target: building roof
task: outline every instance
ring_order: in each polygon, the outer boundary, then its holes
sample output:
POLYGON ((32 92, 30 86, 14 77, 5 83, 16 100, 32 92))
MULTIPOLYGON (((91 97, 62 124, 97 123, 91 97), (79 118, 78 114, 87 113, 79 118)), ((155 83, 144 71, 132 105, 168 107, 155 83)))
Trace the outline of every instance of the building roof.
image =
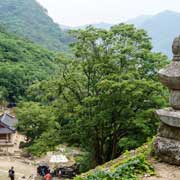
POLYGON ((9 130, 15 131, 16 130, 16 126, 18 122, 18 120, 14 117, 6 113, 5 113, 1 115, 0 116, 0 123, 4 124, 9 130))
POLYGON ((14 132, 14 131, 7 128, 0 128, 0 134, 10 134, 14 132))

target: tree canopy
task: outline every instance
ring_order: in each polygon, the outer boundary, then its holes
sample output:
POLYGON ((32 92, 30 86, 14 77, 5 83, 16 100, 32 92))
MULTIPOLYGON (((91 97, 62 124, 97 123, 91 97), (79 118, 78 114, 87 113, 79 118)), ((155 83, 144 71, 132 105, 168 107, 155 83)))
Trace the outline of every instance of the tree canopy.
POLYGON ((3 95, 3 99, 10 101, 16 101, 22 99, 28 86, 40 80, 47 79, 51 74, 55 73, 58 67, 56 60, 56 54, 49 51, 40 47, 29 41, 15 36, 9 33, 3 28, 1 26, 0 31, 0 79, 1 89, 0 91, 3 95))
MULTIPOLYGON (((63 61, 60 74, 52 78, 45 82, 41 82, 30 87, 28 91, 29 95, 29 100, 47 107, 52 108, 55 116, 55 122, 59 124, 59 142, 55 143, 65 142, 71 145, 77 145, 85 149, 92 154, 94 164, 101 164, 118 156, 125 150, 137 147, 146 141, 148 137, 153 136, 156 132, 158 122, 154 114, 154 110, 165 105, 167 101, 165 97, 166 92, 157 80, 157 71, 167 63, 167 57, 159 53, 152 52, 152 47, 150 39, 145 31, 137 29, 132 25, 121 24, 114 26, 109 30, 103 30, 94 28, 90 26, 84 30, 72 31, 71 34, 75 37, 76 41, 72 45, 75 58, 70 61, 63 61)), ((27 119, 22 114, 20 109, 17 115, 20 120, 19 129, 27 119)), ((35 145, 39 141, 41 136, 37 135, 35 145)), ((25 134, 33 141, 33 136, 26 133, 25 134)), ((32 112, 26 112, 29 117, 32 112)))

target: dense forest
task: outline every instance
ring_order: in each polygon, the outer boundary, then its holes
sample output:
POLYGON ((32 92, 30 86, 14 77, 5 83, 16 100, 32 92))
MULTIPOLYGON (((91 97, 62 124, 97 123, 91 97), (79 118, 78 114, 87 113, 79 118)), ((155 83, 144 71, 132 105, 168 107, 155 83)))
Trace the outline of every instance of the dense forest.
POLYGON ((57 64, 58 59, 56 54, 45 49, 27 40, 15 36, 15 35, 8 33, 2 26, 0 29, 0 84, 1 88, 0 93, 0 98, 1 102, 16 102, 25 97, 25 92, 27 87, 37 81, 47 79, 51 75, 56 73, 59 68, 57 64))
POLYGON ((18 35, 26 38, 51 50, 55 50, 68 51, 68 44, 71 39, 65 31, 61 30, 58 24, 54 23, 52 19, 48 16, 46 9, 45 9, 35 0, 3 0, 0 4, 0 24, 1 24, 6 27, 6 29, 10 32, 12 32, 18 35))
POLYGON ((158 81, 157 76, 158 69, 168 63, 167 57, 159 53, 153 53, 150 39, 145 31, 136 29, 133 25, 120 24, 108 30, 97 29, 90 26, 83 30, 71 31, 71 35, 77 40, 70 45, 75 55, 70 58, 64 57, 59 64, 61 67, 58 73, 47 80, 40 81, 29 86, 25 100, 20 102, 16 110, 16 114, 19 120, 18 128, 20 132, 28 137, 28 142, 22 146, 29 152, 35 155, 40 155, 49 150, 53 150, 59 143, 66 143, 71 146, 77 146, 88 152, 85 157, 81 160, 82 168, 82 172, 97 165, 113 159, 119 156, 126 150, 132 149, 140 146, 156 133, 158 122, 154 114, 154 110, 166 105, 167 101, 166 96, 167 92, 158 81))

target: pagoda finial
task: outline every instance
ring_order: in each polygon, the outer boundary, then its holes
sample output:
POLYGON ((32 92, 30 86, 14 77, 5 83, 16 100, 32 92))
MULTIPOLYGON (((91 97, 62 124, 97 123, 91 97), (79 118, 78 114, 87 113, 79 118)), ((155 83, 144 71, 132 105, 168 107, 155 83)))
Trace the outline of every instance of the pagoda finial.
POLYGON ((173 55, 173 60, 176 61, 180 61, 180 36, 179 36, 175 38, 172 45, 172 50, 174 57, 173 55))

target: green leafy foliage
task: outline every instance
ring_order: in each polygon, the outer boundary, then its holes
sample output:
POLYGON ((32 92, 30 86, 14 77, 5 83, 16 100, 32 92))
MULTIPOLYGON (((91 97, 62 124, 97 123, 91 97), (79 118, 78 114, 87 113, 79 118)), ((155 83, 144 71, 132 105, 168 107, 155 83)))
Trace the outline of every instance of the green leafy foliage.
POLYGON ((36 0, 4 0, 0 2, 0 23, 4 25, 8 30, 10 32, 12 32, 18 35, 28 39, 51 50, 60 50, 64 51, 68 49, 67 43, 68 44, 70 40, 70 39, 65 31, 61 30, 58 24, 54 23, 52 19, 48 16, 47 11, 47 10, 42 7, 36 0))
MULTIPOLYGON (((104 163, 117 157, 122 154, 125 150, 135 148, 141 145, 156 133, 158 122, 154 114, 154 110, 166 105, 167 101, 166 96, 167 91, 158 82, 157 71, 167 63, 167 57, 159 53, 153 53, 150 39, 144 30, 139 30, 131 25, 120 24, 111 28, 110 30, 104 30, 88 27, 84 30, 80 30, 71 32, 77 41, 72 44, 72 48, 76 57, 70 61, 65 61, 61 63, 61 72, 56 76, 52 78, 48 81, 35 84, 28 89, 29 100, 36 102, 53 110, 56 121, 59 125, 59 142, 66 143, 78 146, 84 149, 91 154, 93 166, 104 163)), ((37 135, 37 140, 41 137, 37 135)), ((25 112, 29 115, 28 111, 25 112)))
POLYGON ((161 54, 151 52, 151 42, 145 31, 136 29, 131 25, 120 24, 111 28, 109 31, 96 29, 91 26, 84 30, 76 31, 72 32, 78 40, 72 46, 78 59, 77 61, 72 63, 68 70, 64 71, 61 81, 61 85, 63 90, 61 93, 67 102, 70 109, 71 120, 67 127, 71 124, 71 128, 67 128, 73 130, 78 134, 81 145, 93 154, 98 165, 116 157, 125 150, 134 148, 139 146, 146 141, 148 137, 156 133, 157 124, 157 120, 154 114, 154 110, 166 104, 167 100, 164 96, 166 92, 157 80, 157 71, 167 63, 167 58, 161 54), (71 111, 75 113, 73 118, 71 111), (129 141, 133 143, 126 143, 129 141))
POLYGON ((143 155, 139 155, 129 160, 116 168, 114 172, 108 171, 97 171, 94 173, 84 178, 77 177, 75 180, 121 180, 139 180, 138 175, 147 173, 149 174, 153 174, 154 172, 153 167, 151 166, 143 155))
POLYGON ((43 106, 38 103, 30 102, 26 103, 21 103, 17 109, 16 107, 16 114, 19 121, 17 128, 20 132, 28 138, 27 144, 25 144, 26 150, 31 153, 38 156, 50 150, 53 150, 55 146, 59 143, 58 130, 59 132, 59 124, 55 121, 55 117, 53 111, 49 107, 43 106), (56 135, 56 138, 54 138, 54 135, 56 135))
POLYGON ((86 151, 86 152, 83 153, 75 158, 76 161, 79 165, 79 172, 81 173, 86 172, 90 169, 94 168, 94 166, 96 163, 94 161, 94 157, 93 159, 92 154, 86 151))
POLYGON ((152 152, 152 145, 153 139, 149 139, 148 142, 143 145, 135 150, 131 151, 127 151, 121 156, 116 159, 112 160, 89 171, 76 177, 75 180, 98 180, 102 179, 109 180, 139 180, 145 174, 150 176, 155 174, 154 169, 150 164, 148 160, 149 157, 152 152))
POLYGON ((16 101, 23 98, 25 94, 25 90, 29 87, 28 86, 40 80, 46 79, 59 68, 57 68, 56 58, 55 54, 44 49, 26 40, 17 37, 13 35, 6 32, 2 27, 0 30, 0 78, 1 90, 5 100, 10 101, 16 101))

